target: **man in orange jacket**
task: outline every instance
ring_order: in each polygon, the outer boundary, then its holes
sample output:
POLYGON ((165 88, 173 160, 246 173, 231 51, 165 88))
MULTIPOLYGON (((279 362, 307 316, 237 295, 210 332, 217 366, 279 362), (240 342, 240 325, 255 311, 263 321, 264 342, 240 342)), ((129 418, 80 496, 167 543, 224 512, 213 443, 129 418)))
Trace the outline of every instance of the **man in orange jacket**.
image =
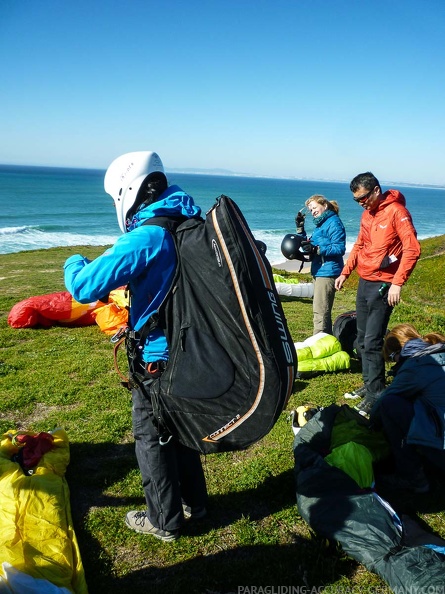
POLYGON ((354 199, 364 210, 361 220, 359 234, 340 276, 335 281, 335 287, 338 291, 355 268, 360 276, 356 299, 357 333, 357 349, 362 362, 362 370, 364 386, 354 394, 365 397, 356 408, 363 414, 368 414, 379 395, 385 389, 385 365, 382 353, 383 342, 390 316, 394 306, 400 302, 401 289, 409 277, 420 256, 420 247, 410 213, 405 206, 405 197, 399 191, 391 189, 383 193, 378 179, 370 171, 358 175, 351 181, 350 188, 354 199))

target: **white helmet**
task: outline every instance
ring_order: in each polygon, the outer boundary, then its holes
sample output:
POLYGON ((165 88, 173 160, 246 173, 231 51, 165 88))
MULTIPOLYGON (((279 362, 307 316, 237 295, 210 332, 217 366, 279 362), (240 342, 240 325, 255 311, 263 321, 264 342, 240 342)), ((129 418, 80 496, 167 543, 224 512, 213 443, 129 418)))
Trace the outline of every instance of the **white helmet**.
POLYGON ((157 153, 150 151, 138 151, 124 154, 114 160, 107 169, 104 180, 104 187, 106 192, 111 195, 115 203, 116 211, 119 226, 123 234, 127 232, 126 223, 126 215, 135 202, 137 195, 143 181, 150 173, 157 172, 164 173, 164 168, 161 160, 157 153))

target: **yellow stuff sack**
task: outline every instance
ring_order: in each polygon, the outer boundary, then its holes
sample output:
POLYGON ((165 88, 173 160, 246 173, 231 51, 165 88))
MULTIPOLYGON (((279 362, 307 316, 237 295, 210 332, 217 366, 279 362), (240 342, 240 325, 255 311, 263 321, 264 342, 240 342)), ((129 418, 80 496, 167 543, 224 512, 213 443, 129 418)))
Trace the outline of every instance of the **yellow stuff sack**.
MULTIPOLYGON (((57 586, 75 594, 88 594, 80 552, 72 523, 69 488, 64 475, 69 461, 69 443, 65 430, 57 429, 50 433, 54 439, 52 449, 45 453, 29 475, 25 473, 20 464, 12 459, 20 449, 13 437, 24 432, 12 431, 2 435, 0 446, 0 541, 1 561, 11 565, 17 570, 37 579, 45 579, 57 586)), ((0 581, 8 581, 4 569, 0 566, 0 581)), ((35 432, 25 432, 35 437, 35 432)))

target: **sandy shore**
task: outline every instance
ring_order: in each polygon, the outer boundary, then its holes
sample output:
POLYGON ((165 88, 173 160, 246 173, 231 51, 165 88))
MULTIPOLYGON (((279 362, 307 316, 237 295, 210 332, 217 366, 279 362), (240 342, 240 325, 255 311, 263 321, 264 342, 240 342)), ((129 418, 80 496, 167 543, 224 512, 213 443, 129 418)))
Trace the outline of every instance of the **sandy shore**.
MULTIPOLYGON (((271 264, 273 268, 275 268, 279 270, 283 270, 289 272, 299 272, 300 264, 301 266, 301 261, 297 260, 287 260, 280 262, 271 264)), ((310 273, 310 269, 311 265, 309 261, 308 263, 304 263, 301 273, 310 273)), ((345 263, 346 263, 349 253, 346 253, 343 258, 345 263)))
MULTIPOLYGON (((272 264, 272 267, 279 270, 283 270, 289 272, 299 272, 300 267, 302 262, 298 260, 286 260, 281 262, 272 264)), ((304 263, 303 267, 300 272, 303 273, 310 273, 310 262, 306 262, 308 263, 304 263)))

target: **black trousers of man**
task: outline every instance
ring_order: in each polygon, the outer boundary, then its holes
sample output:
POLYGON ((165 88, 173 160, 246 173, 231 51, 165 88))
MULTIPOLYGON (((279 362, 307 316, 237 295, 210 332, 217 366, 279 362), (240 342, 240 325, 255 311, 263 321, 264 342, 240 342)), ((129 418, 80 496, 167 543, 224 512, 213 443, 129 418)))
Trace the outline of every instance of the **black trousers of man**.
POLYGON ((387 298, 387 289, 382 296, 379 292, 382 282, 368 281, 360 278, 356 298, 357 342, 357 350, 362 362, 362 373, 367 397, 376 397, 385 389, 385 364, 382 353, 384 339, 393 307, 388 305, 387 298))

